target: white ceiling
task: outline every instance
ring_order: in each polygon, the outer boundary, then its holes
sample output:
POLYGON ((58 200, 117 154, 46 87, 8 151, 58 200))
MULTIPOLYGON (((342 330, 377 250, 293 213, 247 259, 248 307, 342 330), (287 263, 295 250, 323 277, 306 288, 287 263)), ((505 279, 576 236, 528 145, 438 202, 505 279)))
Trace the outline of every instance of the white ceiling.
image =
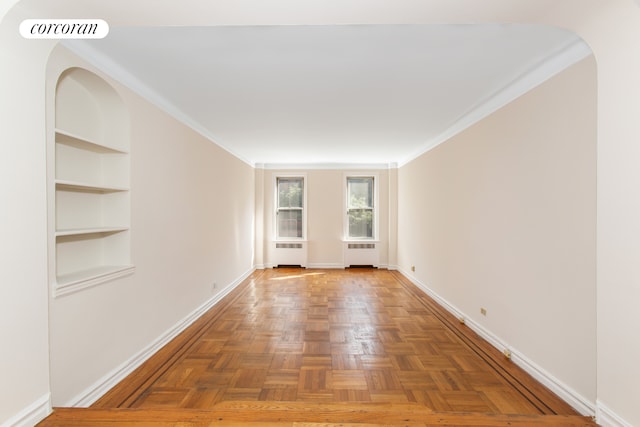
POLYGON ((589 50, 577 36, 557 28, 539 25, 494 24, 430 25, 151 26, 112 26, 107 39, 64 42, 67 46, 109 74, 250 164, 278 167, 284 164, 353 164, 374 165, 395 163, 402 164, 468 126, 588 54, 589 50))

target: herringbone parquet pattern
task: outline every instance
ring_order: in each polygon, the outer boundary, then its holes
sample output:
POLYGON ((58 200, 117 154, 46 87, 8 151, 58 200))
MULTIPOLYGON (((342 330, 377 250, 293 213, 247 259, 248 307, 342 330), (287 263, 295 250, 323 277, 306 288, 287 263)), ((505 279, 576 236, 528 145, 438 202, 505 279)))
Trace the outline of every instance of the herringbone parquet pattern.
POLYGON ((396 404, 413 403, 435 411, 450 411, 498 414, 576 414, 562 401, 542 404, 531 396, 536 393, 514 383, 508 374, 467 342, 419 292, 395 273, 383 270, 331 270, 275 269, 257 273, 230 296, 192 336, 162 368, 147 374, 134 393, 127 384, 119 385, 95 406, 109 409, 120 398, 119 407, 151 409, 172 408, 206 409, 231 401, 345 402, 383 402, 396 404))

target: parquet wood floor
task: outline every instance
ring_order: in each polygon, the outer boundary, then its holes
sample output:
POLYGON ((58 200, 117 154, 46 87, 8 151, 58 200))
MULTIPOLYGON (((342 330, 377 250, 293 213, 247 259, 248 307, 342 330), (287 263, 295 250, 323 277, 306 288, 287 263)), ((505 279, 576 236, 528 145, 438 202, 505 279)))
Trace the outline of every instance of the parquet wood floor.
POLYGON ((307 419, 306 422, 381 422, 401 425, 498 425, 508 418, 514 425, 588 425, 591 421, 577 415, 568 405, 532 379, 446 312, 397 272, 369 269, 330 270, 274 269, 258 271, 180 336, 95 404, 96 414, 117 416, 114 408, 128 408, 160 415, 163 410, 213 411, 221 422, 232 413, 259 407, 262 415, 251 419, 275 423, 284 419, 273 415, 278 409, 310 414, 308 408, 337 408, 330 405, 350 405, 349 414, 368 413, 368 418, 307 419), (447 423, 443 413, 455 414, 468 413, 479 414, 475 424, 461 421, 447 423), (383 413, 389 414, 394 405, 405 413, 385 419, 383 413), (536 424, 531 421, 545 415, 550 416, 544 424, 536 424), (411 411, 423 414, 415 420, 407 416, 411 411), (433 424, 423 424, 428 414, 433 418, 433 424), (265 414, 265 408, 272 408, 271 418, 265 414), (380 411, 376 405, 385 405, 387 412, 380 411))

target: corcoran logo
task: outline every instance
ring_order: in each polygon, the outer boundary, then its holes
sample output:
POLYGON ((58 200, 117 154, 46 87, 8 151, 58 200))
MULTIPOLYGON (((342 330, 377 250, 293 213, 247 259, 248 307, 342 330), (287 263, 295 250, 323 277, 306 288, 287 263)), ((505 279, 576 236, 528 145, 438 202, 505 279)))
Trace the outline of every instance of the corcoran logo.
POLYGON ((109 31, 109 26, 104 20, 98 19, 26 19, 20 25, 20 33, 24 38, 33 39, 100 39, 105 37, 109 31))

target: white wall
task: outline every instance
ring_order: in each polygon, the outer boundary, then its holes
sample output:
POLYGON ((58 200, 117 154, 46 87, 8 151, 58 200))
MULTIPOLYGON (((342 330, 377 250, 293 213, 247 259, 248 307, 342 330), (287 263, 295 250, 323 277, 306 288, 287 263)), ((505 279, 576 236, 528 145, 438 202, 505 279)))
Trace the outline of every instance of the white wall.
POLYGON ((552 18, 546 17, 550 22, 569 27, 586 40, 593 50, 597 64, 598 91, 597 132, 598 139, 597 158, 597 373, 598 421, 605 425, 640 425, 640 409, 637 396, 637 385, 640 380, 640 340, 634 338, 640 325, 640 313, 637 309, 637 303, 640 299, 640 240, 634 237, 640 235, 640 198, 635 196, 640 178, 640 122, 637 115, 640 108, 640 52, 637 45, 640 38, 640 6, 632 0, 614 0, 606 2, 591 1, 577 6, 576 2, 558 6, 552 18), (581 7, 580 13, 576 15, 576 7, 581 7))
MULTIPOLYGON (((633 337, 640 323, 640 313, 636 306, 640 298, 640 240, 633 237, 640 234, 640 200, 636 195, 636 183, 640 181, 640 122, 636 119, 640 106, 640 51, 636 48, 640 35, 640 6, 633 0, 524 0, 515 5, 512 0, 461 0, 456 13, 442 12, 450 0, 415 2, 411 0, 379 1, 373 9, 356 0, 331 0, 315 3, 280 0, 261 2, 216 1, 216 13, 192 15, 185 12, 202 5, 201 0, 185 0, 178 11, 174 4, 160 4, 152 0, 140 0, 118 7, 101 0, 86 0, 81 3, 44 0, 22 0, 19 5, 32 6, 32 11, 13 9, 0 24, 0 115, 3 135, 0 192, 3 204, 0 224, 2 235, 2 256, 0 308, 3 347, 16 350, 0 353, 0 376, 4 379, 0 394, 0 421, 20 419, 36 407, 36 414, 48 393, 47 340, 46 204, 45 183, 44 70, 52 42, 22 40, 16 30, 21 19, 48 16, 47 9, 62 17, 102 16, 111 24, 135 24, 143 20, 150 24, 194 25, 229 24, 273 25, 282 24, 316 25, 341 23, 382 24, 423 24, 449 22, 514 22, 556 25, 574 31, 590 45, 596 58, 598 79, 597 252, 597 324, 598 352, 597 371, 599 420, 608 426, 622 420, 640 426, 636 387, 640 380, 640 341, 633 337)), ((3 13, 16 0, 8 0, 0 8, 3 13)))
POLYGON ((264 225, 264 211, 265 207, 264 200, 264 170, 260 168, 256 168, 254 171, 255 179, 254 185, 255 195, 255 212, 254 235, 254 258, 253 263, 256 268, 263 269, 265 261, 265 248, 264 225))
POLYGON ((44 67, 51 42, 31 43, 22 39, 16 30, 20 21, 15 15, 5 17, 0 26, 0 126, 2 134, 0 141, 0 248, 0 339, 2 346, 0 353, 0 424, 7 420, 29 419, 40 416, 48 410, 49 379, 48 364, 47 292, 46 189, 46 172, 44 134, 44 67))
POLYGON ((380 266, 387 266, 389 259, 389 177, 390 171, 386 169, 368 171, 339 169, 277 170, 268 169, 260 171, 262 181, 255 186, 262 189, 264 205, 264 218, 262 224, 264 231, 264 265, 270 266, 275 264, 273 242, 275 235, 274 227, 275 197, 275 177, 281 175, 305 175, 307 180, 307 213, 308 267, 329 268, 342 268, 344 264, 343 249, 345 212, 344 207, 346 180, 346 174, 377 176, 378 196, 378 246, 380 253, 380 266))
MULTIPOLYGON (((131 203, 132 262, 137 268, 133 275, 72 294, 50 298, 50 332, 51 389, 54 406, 74 405, 104 376, 139 352, 216 294, 252 270, 254 207, 254 173, 252 168, 126 89, 102 75, 119 93, 130 115, 131 129, 131 203)), ((59 45, 51 54, 47 90, 54 90, 58 76, 66 68, 80 66, 99 73, 59 45)))
POLYGON ((513 350, 524 355, 573 390, 594 408, 596 396, 596 233, 596 80, 594 59, 590 58, 573 66, 441 145, 401 168, 399 172, 399 266, 482 327, 496 335, 513 350), (481 306, 487 310, 487 316, 480 315, 481 306))

